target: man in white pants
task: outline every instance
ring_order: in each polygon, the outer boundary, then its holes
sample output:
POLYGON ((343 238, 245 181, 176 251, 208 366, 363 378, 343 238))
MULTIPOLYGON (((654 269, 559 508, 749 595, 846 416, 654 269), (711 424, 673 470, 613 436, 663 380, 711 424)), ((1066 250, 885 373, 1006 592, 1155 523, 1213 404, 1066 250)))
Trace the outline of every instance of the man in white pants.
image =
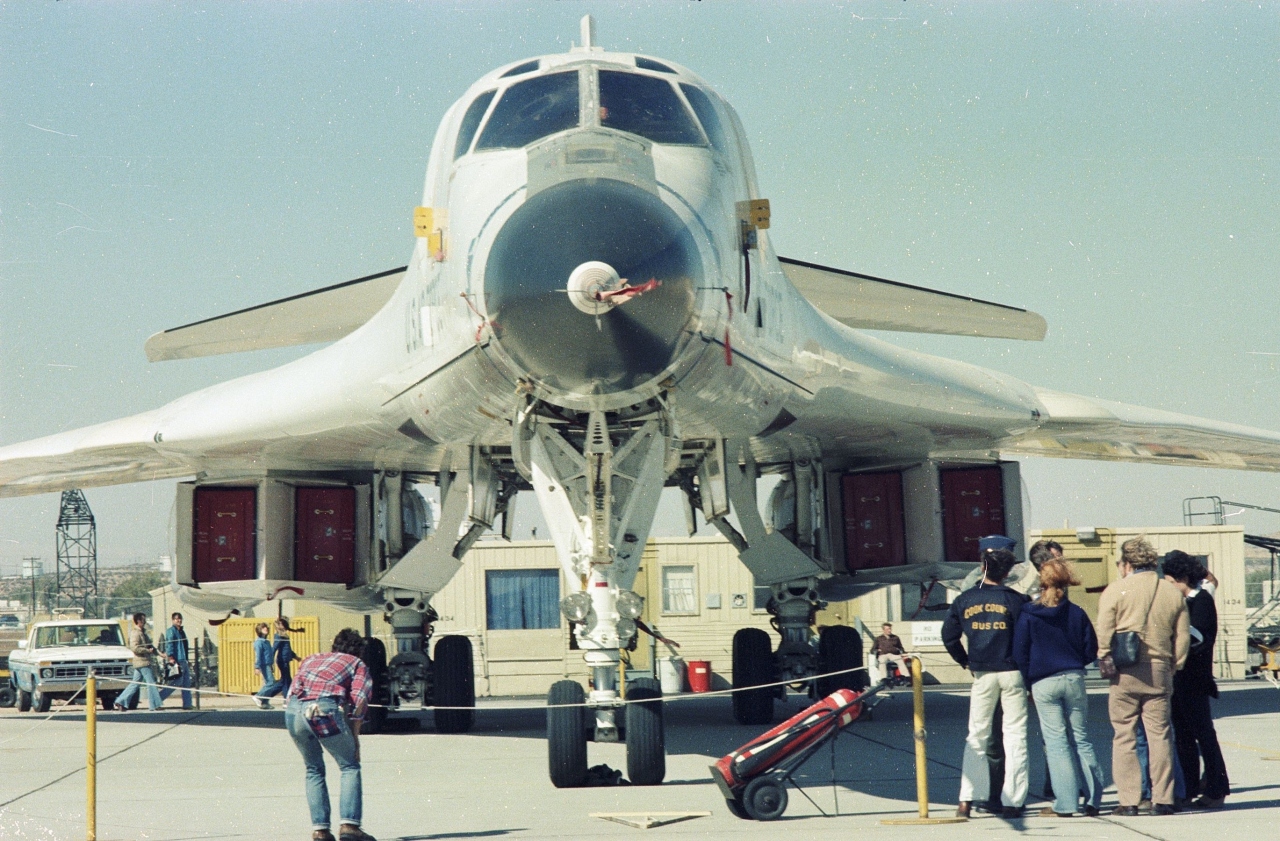
POLYGON ((961 784, 957 816, 968 817, 974 801, 985 802, 991 794, 990 769, 987 748, 992 735, 992 719, 997 702, 1003 707, 1004 783, 1001 798, 1004 818, 1020 817, 1028 793, 1027 730, 1027 705, 1025 684, 1012 656, 1013 633, 1018 614, 1028 598, 1002 584, 1017 560, 1010 550, 1015 542, 1005 536, 989 536, 980 540, 983 577, 976 586, 962 593, 951 606, 942 629, 942 641, 955 661, 973 672, 968 733, 963 756, 961 784))

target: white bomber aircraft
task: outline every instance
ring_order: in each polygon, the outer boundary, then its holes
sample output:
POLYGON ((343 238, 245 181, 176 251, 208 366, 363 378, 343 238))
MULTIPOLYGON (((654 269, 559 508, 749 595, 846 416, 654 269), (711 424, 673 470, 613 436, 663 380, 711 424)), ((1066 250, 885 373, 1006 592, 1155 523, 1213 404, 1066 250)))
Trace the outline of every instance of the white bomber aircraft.
MULTIPOLYGON (((176 581, 184 601, 213 610, 242 609, 288 589, 356 611, 385 610, 398 642, 383 688, 389 706, 434 701, 438 728, 464 731, 472 721, 471 649, 465 637, 444 637, 429 659, 422 632, 431 599, 455 574, 476 537, 505 519, 517 490, 532 490, 550 529, 569 590, 561 605, 593 674, 591 692, 568 680, 552 688, 553 709, 548 720, 551 777, 559 787, 584 783, 587 741, 626 738, 631 781, 658 784, 665 767, 660 704, 619 705, 619 650, 633 643, 643 604, 631 588, 663 487, 676 486, 735 547, 759 586, 769 587, 779 643, 759 629, 742 629, 734 639, 734 686, 791 680, 861 664, 861 640, 847 628, 827 628, 816 646, 809 643, 813 614, 824 602, 889 584, 957 578, 972 570, 981 534, 1022 532, 1019 469, 1001 453, 1279 470, 1280 434, 1044 390, 992 371, 893 347, 854 328, 1039 340, 1047 326, 1035 313, 777 257, 742 126, 734 110, 694 73, 667 61, 600 49, 585 18, 581 47, 501 67, 478 80, 445 115, 435 137, 409 266, 159 333, 146 342, 150 360, 165 360, 325 341, 333 343, 290 364, 195 392, 149 412, 0 449, 0 496, 179 477, 176 581), (442 504, 438 527, 426 537, 414 525, 412 482, 436 483, 442 504), (766 524, 756 500, 757 479, 778 473, 766 524)), ((751 724, 771 719, 774 689, 736 693, 735 716, 751 724)), ((632 685, 632 699, 657 696, 656 685, 632 685)))

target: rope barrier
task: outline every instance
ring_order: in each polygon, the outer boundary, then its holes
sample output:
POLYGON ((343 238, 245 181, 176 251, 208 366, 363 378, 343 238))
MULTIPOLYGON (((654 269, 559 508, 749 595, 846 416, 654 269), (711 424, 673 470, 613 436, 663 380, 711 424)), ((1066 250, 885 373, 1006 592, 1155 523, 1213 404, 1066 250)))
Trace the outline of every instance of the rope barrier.
POLYGON ((74 701, 84 692, 87 685, 87 683, 79 688, 71 697, 62 702, 55 708, 51 706, 50 712, 43 718, 35 722, 32 727, 0 742, 0 747, 20 738, 33 731, 50 720, 57 714, 61 712, 74 701))

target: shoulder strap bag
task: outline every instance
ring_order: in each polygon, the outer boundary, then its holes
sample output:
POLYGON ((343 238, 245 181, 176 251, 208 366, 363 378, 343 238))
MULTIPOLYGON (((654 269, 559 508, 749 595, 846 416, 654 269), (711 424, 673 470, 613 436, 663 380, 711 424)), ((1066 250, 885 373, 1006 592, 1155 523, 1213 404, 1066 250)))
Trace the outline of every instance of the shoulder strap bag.
MULTIPOLYGON (((1138 661, 1141 640, 1139 631, 1119 631, 1113 634, 1110 656, 1115 668, 1126 668, 1135 665, 1138 661)), ((1149 621, 1149 617, 1160 582, 1157 577, 1142 629, 1144 631, 1149 621)))

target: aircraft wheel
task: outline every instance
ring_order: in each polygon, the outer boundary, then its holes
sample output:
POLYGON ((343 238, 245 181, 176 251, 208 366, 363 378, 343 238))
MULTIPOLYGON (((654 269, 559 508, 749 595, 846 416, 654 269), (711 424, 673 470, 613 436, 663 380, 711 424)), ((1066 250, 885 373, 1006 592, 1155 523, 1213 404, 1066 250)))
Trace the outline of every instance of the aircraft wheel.
MULTIPOLYGON (((767 632, 758 628, 741 628, 734 634, 732 651, 733 687, 736 690, 773 682, 774 666, 770 639, 767 632)), ((771 723, 773 715, 774 688, 735 691, 732 696, 734 718, 739 724, 756 725, 771 723)))
POLYGON ((45 713, 50 710, 52 698, 49 695, 37 688, 33 692, 31 698, 32 709, 38 713, 45 713))
POLYGON ((382 730, 388 715, 387 707, 390 702, 389 680, 387 670, 386 648, 383 642, 375 637, 365 637, 365 645, 361 657, 367 668, 374 686, 371 696, 371 700, 361 727, 361 733, 369 735, 376 734, 382 730))
POLYGON ((102 709, 109 712, 113 707, 119 692, 116 691, 98 692, 98 699, 102 709))
POLYGON ((585 691, 576 680, 562 680, 553 684, 548 694, 547 727, 550 780, 556 788, 570 788, 583 786, 587 775, 587 757, 586 708, 582 706, 557 706, 562 705, 582 705, 585 701, 585 691))
POLYGON ((763 821, 775 820, 784 813, 788 804, 788 796, 785 785, 768 777, 757 777, 747 785, 741 797, 744 810, 753 819, 763 821))
POLYGON ((651 679, 636 679, 627 684, 626 729, 627 775, 632 785, 657 785, 662 783, 665 776, 665 744, 662 693, 659 681, 651 679))
POLYGON ((16 700, 15 693, 12 687, 8 685, 0 686, 0 706, 5 708, 14 706, 16 700))
POLYGON ((470 709, 437 709, 434 713, 435 729, 441 733, 462 733, 470 730, 474 722, 475 691, 472 647, 470 639, 464 636, 452 635, 440 638, 434 649, 434 705, 441 707, 464 707, 470 709))
MULTIPOLYGON (((863 653, 860 635, 854 627, 836 625, 822 628, 819 641, 819 672, 826 673, 857 668, 863 666, 863 653)), ((839 689, 864 690, 870 681, 865 671, 855 671, 817 680, 816 690, 818 698, 824 698, 839 689)))
POLYGON ((30 710, 31 706, 31 694, 20 688, 17 692, 17 697, 16 704, 18 712, 26 712, 30 710))

